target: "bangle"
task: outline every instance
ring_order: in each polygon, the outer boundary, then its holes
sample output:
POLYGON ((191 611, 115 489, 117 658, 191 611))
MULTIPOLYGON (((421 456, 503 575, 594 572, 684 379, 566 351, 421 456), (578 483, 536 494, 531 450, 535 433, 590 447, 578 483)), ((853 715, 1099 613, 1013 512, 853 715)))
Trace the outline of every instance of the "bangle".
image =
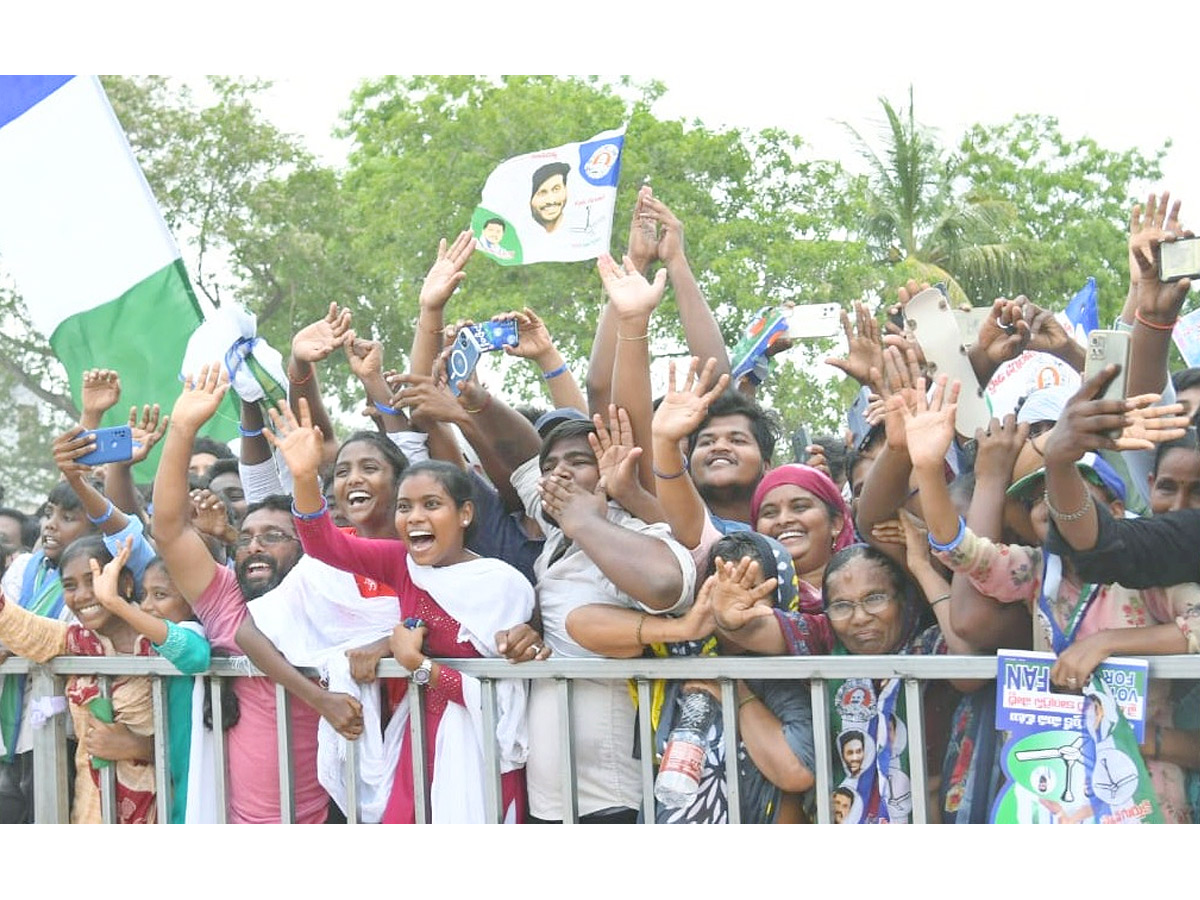
POLYGON ((474 408, 466 406, 463 407, 466 413, 475 414, 481 412, 488 407, 491 401, 491 395, 486 393, 484 401, 479 406, 474 408))
POLYGON ((1169 323, 1163 324, 1153 322, 1145 318, 1141 313, 1140 308, 1134 313, 1135 321, 1153 330, 1165 332, 1172 332, 1177 319, 1173 320, 1169 323))
POLYGON ((950 594, 944 594, 929 603, 931 608, 944 601, 950 599, 950 594))
POLYGON ((562 365, 550 371, 543 374, 543 379, 548 381, 565 373, 568 371, 568 367, 565 361, 562 365))
POLYGON ((681 463, 682 467, 680 471, 675 473, 665 473, 661 471, 654 465, 651 466, 652 472, 656 477, 665 480, 672 480, 681 477, 690 470, 690 464, 687 456, 682 456, 681 463))
POLYGON ((305 377, 298 379, 292 376, 292 375, 289 369, 288 376, 290 382, 295 385, 303 385, 312 379, 315 369, 315 368, 310 365, 310 369, 308 373, 305 377))
POLYGON ((239 435, 243 438, 252 438, 260 436, 263 432, 263 427, 256 430, 249 430, 245 428, 239 423, 238 427, 239 435))
POLYGON ((964 538, 966 530, 965 521, 962 516, 958 516, 958 521, 959 525, 957 534, 950 542, 943 544, 938 542, 930 531, 928 538, 928 542, 931 548, 940 552, 951 552, 959 546, 964 538))
POLYGON ((643 612, 638 620, 635 631, 635 641, 639 646, 643 644, 642 631, 644 623, 649 616, 649 614, 643 612))
POLYGON ((1055 509, 1051 503, 1047 489, 1044 493, 1044 501, 1051 516, 1058 521, 1073 522, 1081 519, 1092 509, 1092 496, 1090 490, 1085 489, 1085 499, 1083 504, 1077 511, 1070 513, 1063 513, 1055 509))
POLYGON ((320 508, 314 512, 308 513, 302 513, 296 508, 294 499, 292 505, 292 513, 294 517, 302 521, 309 521, 321 518, 328 511, 328 504, 326 498, 322 497, 320 508))
POLYGON ((762 699, 752 693, 746 697, 739 701, 737 706, 738 710, 739 710, 748 703, 762 699))
POLYGON ((618 330, 617 336, 618 340, 629 341, 636 341, 647 340, 649 336, 648 332, 638 336, 622 336, 618 330))
POLYGON ((108 521, 112 516, 114 512, 114 505, 111 500, 107 500, 107 509, 101 516, 94 518, 89 514, 85 514, 89 522, 94 525, 101 525, 108 521))
POLYGON ((397 416, 401 415, 400 411, 390 406, 381 403, 377 401, 372 401, 375 408, 380 412, 388 415, 397 416))

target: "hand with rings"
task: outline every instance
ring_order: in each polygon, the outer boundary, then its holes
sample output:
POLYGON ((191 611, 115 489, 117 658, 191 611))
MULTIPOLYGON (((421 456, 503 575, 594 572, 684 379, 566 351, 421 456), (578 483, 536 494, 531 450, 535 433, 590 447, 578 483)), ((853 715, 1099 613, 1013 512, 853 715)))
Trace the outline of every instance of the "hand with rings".
POLYGON ((541 635, 527 623, 522 623, 499 632, 495 636, 497 651, 511 662, 516 663, 547 659, 551 654, 551 650, 545 644, 541 635))

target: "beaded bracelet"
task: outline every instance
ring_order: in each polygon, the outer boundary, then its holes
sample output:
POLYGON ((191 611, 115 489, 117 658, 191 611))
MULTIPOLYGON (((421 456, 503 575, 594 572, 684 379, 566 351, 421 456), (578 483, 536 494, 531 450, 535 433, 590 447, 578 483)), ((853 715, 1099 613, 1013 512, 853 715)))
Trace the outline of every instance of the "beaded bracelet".
POLYGON ((107 500, 107 508, 104 514, 99 517, 95 518, 85 513, 89 522, 94 525, 102 525, 110 519, 114 513, 115 508, 112 500, 107 500))
POLYGON ((314 367, 310 366, 308 374, 304 377, 300 379, 295 379, 289 371, 288 375, 289 381, 294 385, 302 385, 311 380, 315 371, 314 367))
POLYGON ((566 363, 563 364, 549 372, 544 373, 542 376, 544 380, 548 381, 563 374, 568 371, 568 367, 566 363))
POLYGON ((249 430, 245 428, 239 423, 238 430, 241 437, 246 438, 252 438, 260 436, 263 432, 262 428, 255 430, 249 430))
POLYGON ((1085 491, 1085 500, 1083 504, 1077 511, 1070 513, 1063 513, 1055 509, 1051 503, 1047 489, 1044 493, 1044 501, 1051 516, 1058 521, 1071 522, 1077 521, 1083 518, 1092 508, 1092 496, 1090 491, 1085 491))
POLYGON ((296 508, 294 499, 292 505, 292 512, 294 517, 302 521, 310 521, 321 518, 328 511, 328 505, 326 497, 322 497, 320 508, 314 512, 308 513, 302 513, 296 508))
POLYGON ((965 521, 961 515, 958 519, 959 526, 957 534, 950 542, 943 544, 938 542, 930 531, 928 538, 928 544, 935 550, 942 552, 951 552, 956 549, 965 537, 966 529, 965 521))

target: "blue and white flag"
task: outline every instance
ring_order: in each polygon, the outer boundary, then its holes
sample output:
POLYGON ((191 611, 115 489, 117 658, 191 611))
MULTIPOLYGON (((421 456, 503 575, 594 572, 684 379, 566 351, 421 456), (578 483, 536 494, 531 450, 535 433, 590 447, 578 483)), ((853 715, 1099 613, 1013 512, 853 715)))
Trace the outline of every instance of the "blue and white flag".
POLYGON ((603 132, 583 142, 532 152, 505 160, 487 177, 480 203, 472 215, 471 226, 479 250, 503 266, 555 261, 568 262, 593 259, 609 251, 625 131, 625 127, 603 132))
POLYGON ((1090 276, 1085 284, 1066 306, 1065 313, 1072 326, 1076 329, 1082 329, 1084 338, 1092 331, 1099 328, 1098 293, 1095 278, 1090 276))

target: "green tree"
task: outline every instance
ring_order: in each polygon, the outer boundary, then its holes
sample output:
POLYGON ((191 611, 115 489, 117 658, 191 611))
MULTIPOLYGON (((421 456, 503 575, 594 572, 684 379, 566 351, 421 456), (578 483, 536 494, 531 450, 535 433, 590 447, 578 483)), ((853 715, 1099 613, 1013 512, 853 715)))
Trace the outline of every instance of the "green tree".
POLYGON ((869 170, 849 187, 862 198, 855 228, 878 263, 887 270, 889 282, 901 284, 909 278, 946 284, 953 300, 981 303, 1001 294, 1009 285, 1022 284, 1026 249, 1019 240, 1017 207, 1005 198, 962 191, 951 156, 940 146, 931 131, 916 121, 911 87, 907 107, 898 109, 886 98, 879 99, 885 118, 881 131, 881 149, 876 151, 854 126, 847 125, 869 170))
POLYGON ((1063 134, 1056 117, 1026 114, 998 126, 975 125, 964 135, 949 165, 973 198, 1007 203, 1020 212, 1016 230, 1024 251, 1022 292, 1040 304, 1059 310, 1082 286, 1088 276, 1096 276, 1103 321, 1110 321, 1119 312, 1128 286, 1127 240, 1129 219, 1135 186, 1155 183, 1162 177, 1161 164, 1170 143, 1147 155, 1136 149, 1110 150, 1090 138, 1069 139, 1063 134))

